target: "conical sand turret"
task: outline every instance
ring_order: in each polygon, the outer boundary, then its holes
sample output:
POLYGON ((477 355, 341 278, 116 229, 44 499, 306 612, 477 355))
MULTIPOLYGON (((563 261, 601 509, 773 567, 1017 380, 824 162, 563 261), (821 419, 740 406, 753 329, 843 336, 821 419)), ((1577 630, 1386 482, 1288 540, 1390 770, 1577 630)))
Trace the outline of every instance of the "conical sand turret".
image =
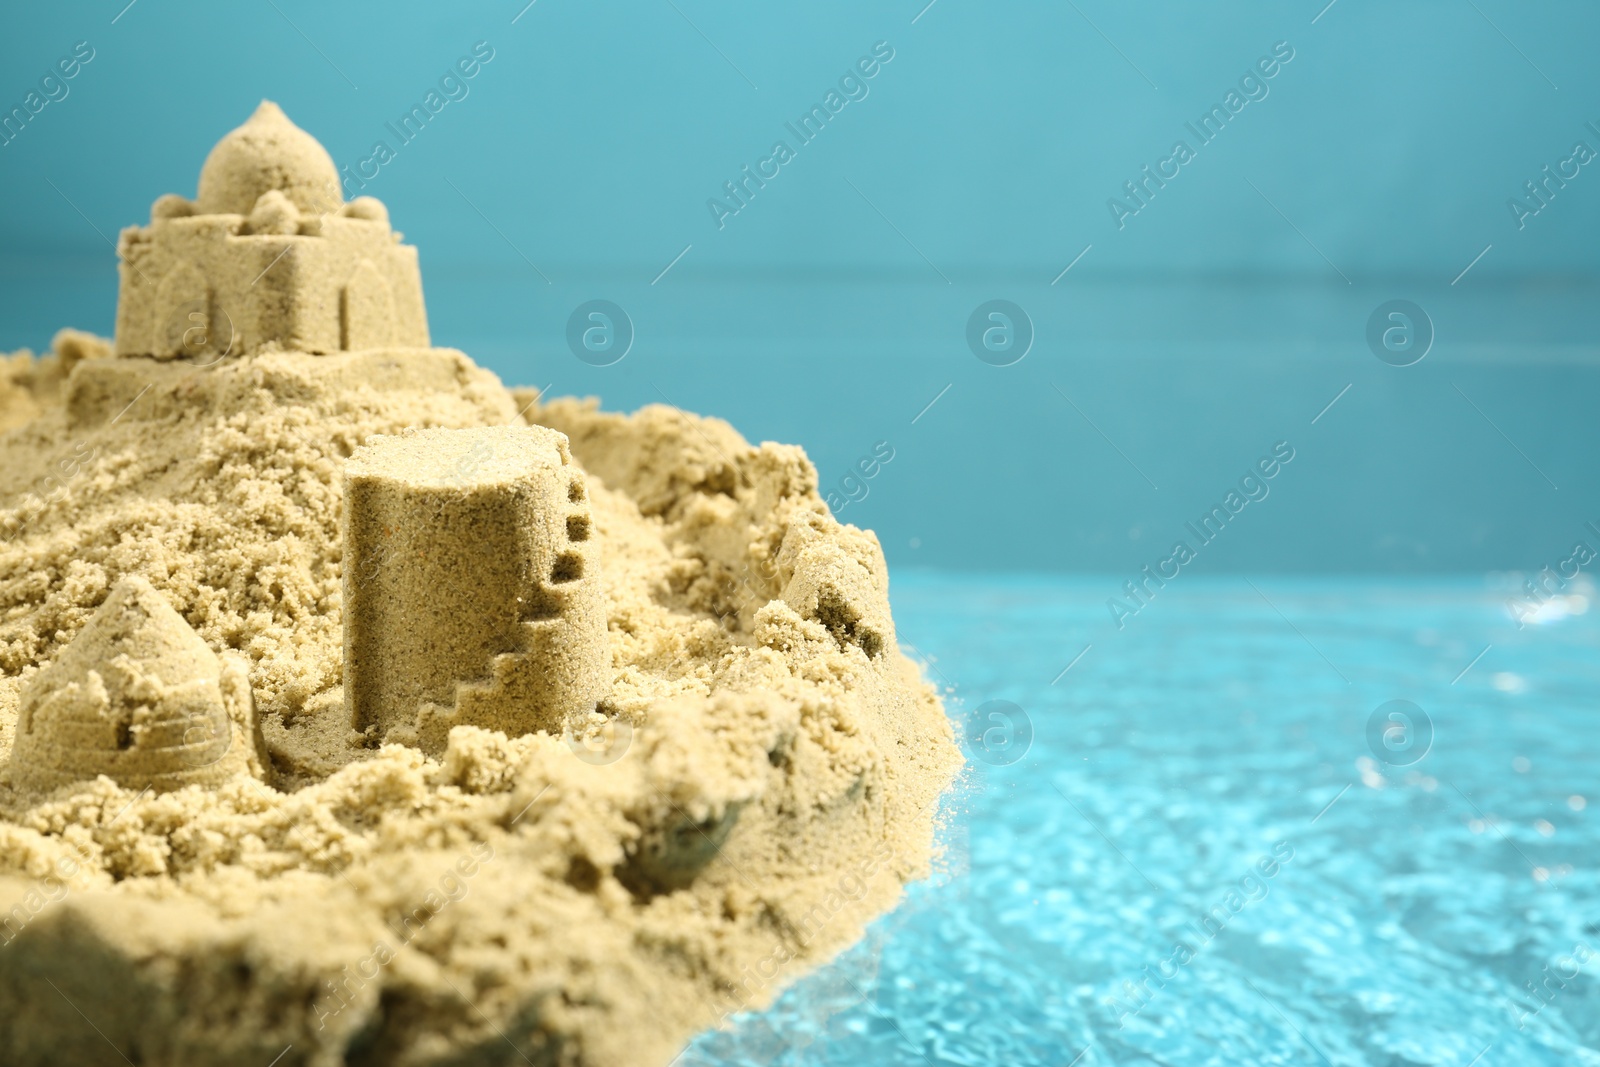
POLYGON ((261 774, 263 766, 247 672, 238 660, 221 661, 158 591, 141 577, 122 580, 58 659, 31 679, 23 691, 11 767, 14 780, 29 788, 46 789, 107 775, 125 787, 169 790, 196 783, 214 784, 239 773, 261 774))

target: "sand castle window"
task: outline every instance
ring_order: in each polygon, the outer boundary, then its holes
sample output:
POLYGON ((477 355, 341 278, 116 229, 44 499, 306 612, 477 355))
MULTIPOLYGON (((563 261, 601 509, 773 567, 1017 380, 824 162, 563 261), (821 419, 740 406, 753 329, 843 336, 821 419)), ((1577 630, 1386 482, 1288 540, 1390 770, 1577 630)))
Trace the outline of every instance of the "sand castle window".
POLYGON ((582 502, 585 498, 584 486, 581 482, 575 481, 570 484, 568 491, 568 496, 569 502, 576 503, 582 502))
POLYGON ((557 559, 551 573, 551 582, 560 583, 575 581, 583 577, 583 562, 582 557, 575 553, 568 552, 560 555, 557 559))
POLYGON ((568 517, 566 522, 567 536, 570 541, 579 542, 588 540, 590 535, 591 522, 588 516, 576 515, 568 517))

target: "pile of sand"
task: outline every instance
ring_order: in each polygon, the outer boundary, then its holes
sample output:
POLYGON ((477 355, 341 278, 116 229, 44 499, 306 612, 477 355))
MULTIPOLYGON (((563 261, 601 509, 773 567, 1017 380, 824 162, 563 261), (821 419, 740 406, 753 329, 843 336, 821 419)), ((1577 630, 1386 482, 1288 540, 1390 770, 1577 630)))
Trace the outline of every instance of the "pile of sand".
POLYGON ((271 351, 206 367, 107 357, 105 342, 67 332, 49 357, 0 360, 0 760, 9 763, 21 687, 59 657, 120 579, 144 577, 217 654, 245 662, 269 764, 266 773, 161 793, 123 789, 107 777, 39 793, 7 769, 0 800, 0 1063, 105 1062, 110 1042, 133 1063, 290 1065, 522 1063, 648 1066, 668 1062, 691 1035, 741 1008, 766 1005, 783 985, 851 943, 930 866, 938 799, 961 763, 936 694, 896 645, 882 554, 874 535, 835 523, 817 496, 815 470, 797 447, 748 444, 725 423, 655 406, 628 417, 510 390, 459 352, 417 349, 318 355, 271 351), (526 421, 563 432, 587 475, 603 577, 614 679, 586 741, 456 727, 441 760, 400 745, 375 748, 349 728, 341 688, 341 465, 368 437, 414 427, 496 426, 526 421))

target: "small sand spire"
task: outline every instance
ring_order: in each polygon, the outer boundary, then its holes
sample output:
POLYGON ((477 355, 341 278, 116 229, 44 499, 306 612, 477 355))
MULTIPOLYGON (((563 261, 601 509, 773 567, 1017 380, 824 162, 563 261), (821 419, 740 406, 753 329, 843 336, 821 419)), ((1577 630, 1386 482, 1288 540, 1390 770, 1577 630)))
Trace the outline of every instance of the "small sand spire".
POLYGON ((32 678, 24 688, 11 764, 12 778, 24 787, 43 790, 107 775, 126 788, 169 790, 192 784, 216 784, 242 772, 262 777, 264 762, 246 667, 235 657, 221 662, 158 590, 141 577, 120 581, 88 623, 55 661, 32 678))
POLYGON ((317 354, 386 348, 427 348, 430 343, 415 248, 400 244, 383 205, 369 196, 343 203, 337 167, 319 142, 292 123, 277 105, 264 100, 249 120, 216 143, 201 171, 196 202, 169 193, 154 202, 149 226, 124 229, 118 250, 122 260, 115 348, 117 355, 185 360, 203 365, 272 348, 317 354))

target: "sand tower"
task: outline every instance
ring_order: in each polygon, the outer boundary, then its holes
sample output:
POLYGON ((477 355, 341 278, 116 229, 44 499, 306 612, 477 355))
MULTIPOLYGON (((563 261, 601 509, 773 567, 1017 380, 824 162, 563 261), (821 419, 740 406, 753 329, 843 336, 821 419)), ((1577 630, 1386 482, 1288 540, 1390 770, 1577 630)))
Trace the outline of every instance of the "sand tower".
POLYGON ((428 347, 429 341, 416 249, 401 244, 382 203, 367 196, 343 203, 337 170, 320 143, 294 125, 274 103, 264 101, 246 123, 223 137, 205 160, 195 202, 170 194, 155 201, 149 226, 124 229, 120 242, 120 290, 115 342, 117 355, 207 361, 272 347, 318 354, 395 346, 428 347))
POLYGON ((345 476, 345 695, 353 726, 379 739, 414 744, 436 754, 452 725, 474 725, 516 736, 542 729, 558 733, 573 717, 590 711, 611 686, 610 657, 585 481, 563 434, 540 427, 503 426, 461 430, 433 429, 375 438, 348 461, 345 476))
POLYGON ((29 680, 23 691, 11 766, 13 777, 28 788, 49 789, 106 775, 127 788, 169 790, 192 784, 214 785, 242 772, 261 777, 264 763, 246 666, 238 658, 219 659, 159 592, 141 577, 120 581, 79 634, 51 664, 29 680))

